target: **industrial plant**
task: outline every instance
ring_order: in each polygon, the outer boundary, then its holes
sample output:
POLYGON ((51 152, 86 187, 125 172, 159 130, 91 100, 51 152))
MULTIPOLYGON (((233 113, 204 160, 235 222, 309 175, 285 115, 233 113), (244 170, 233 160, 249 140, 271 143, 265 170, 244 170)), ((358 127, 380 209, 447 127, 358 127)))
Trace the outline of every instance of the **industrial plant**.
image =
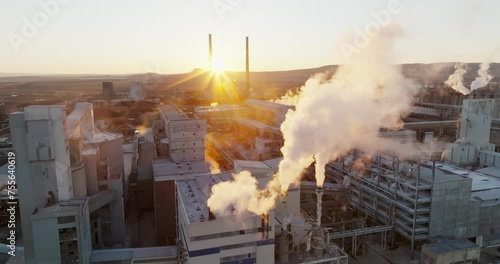
MULTIPOLYGON (((15 189, 11 188, 9 163, 0 169, 1 197, 0 214, 1 252, 9 257, 6 263, 79 263, 282 264, 331 263, 498 263, 500 248, 500 98, 498 83, 490 80, 464 94, 443 85, 411 82, 396 69, 388 68, 386 76, 366 76, 371 82, 358 82, 357 65, 340 67, 320 78, 312 76, 296 93, 269 97, 252 88, 254 81, 250 66, 250 41, 248 37, 241 43, 245 45, 246 70, 238 81, 227 74, 210 69, 196 69, 188 79, 167 83, 157 76, 155 85, 135 80, 130 82, 126 92, 117 90, 114 81, 103 80, 101 93, 60 104, 29 104, 9 114, 8 126, 10 133, 1 147, 15 155, 15 189), (8 230, 9 207, 15 203, 18 227, 8 230), (9 247, 9 231, 16 230, 15 250, 9 247)), ((209 34, 209 65, 213 65, 213 37, 209 34)), ((363 67, 386 67, 381 63, 368 61, 363 67)))

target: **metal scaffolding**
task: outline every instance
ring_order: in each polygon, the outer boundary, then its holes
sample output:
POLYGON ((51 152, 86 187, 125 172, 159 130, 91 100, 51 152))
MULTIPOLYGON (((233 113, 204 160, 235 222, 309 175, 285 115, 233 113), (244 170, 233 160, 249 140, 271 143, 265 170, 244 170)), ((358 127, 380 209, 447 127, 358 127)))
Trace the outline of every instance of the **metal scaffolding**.
MULTIPOLYGON (((350 176, 351 204, 368 216, 385 225, 385 227, 400 234, 411 242, 412 254, 416 243, 427 239, 429 235, 430 208, 431 198, 432 182, 421 179, 420 174, 421 164, 417 162, 415 164, 401 162, 393 156, 384 154, 379 154, 368 157, 358 150, 354 150, 348 159, 354 160, 363 158, 364 168, 355 169, 350 167, 347 158, 341 159, 326 165, 326 176, 337 182, 342 182, 345 176, 350 176)), ((342 237, 342 231, 337 236, 342 237)), ((345 230, 344 235, 349 233, 345 230)))

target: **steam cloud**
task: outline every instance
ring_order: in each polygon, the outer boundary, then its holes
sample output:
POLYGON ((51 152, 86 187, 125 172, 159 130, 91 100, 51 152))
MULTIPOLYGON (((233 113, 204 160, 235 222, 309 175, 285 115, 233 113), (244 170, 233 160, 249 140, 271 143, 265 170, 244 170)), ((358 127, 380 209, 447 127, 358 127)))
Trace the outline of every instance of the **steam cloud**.
POLYGON ((280 193, 278 183, 275 177, 268 185, 267 188, 263 190, 259 190, 257 180, 253 177, 249 171, 244 171, 233 175, 233 181, 227 182, 220 182, 212 187, 212 196, 206 201, 211 211, 221 215, 228 215, 233 209, 238 212, 243 212, 247 210, 259 215, 266 213, 273 208, 274 208, 276 199, 280 193))
POLYGON ((487 85, 493 78, 493 76, 491 75, 489 70, 490 64, 489 62, 483 62, 482 64, 481 62, 478 72, 479 77, 475 77, 477 78, 471 83, 471 92, 479 88, 481 88, 487 85))
POLYGON ((371 41, 369 46, 351 58, 351 63, 338 68, 334 76, 328 79, 326 74, 319 74, 308 80, 300 90, 299 100, 295 104, 297 110, 288 112, 285 120, 281 127, 285 142, 281 150, 284 156, 277 173, 264 190, 259 190, 255 181, 247 171, 234 175, 234 181, 221 183, 212 188, 213 193, 207 203, 215 213, 225 213, 232 204, 238 212, 246 210, 258 214, 266 213, 274 207, 276 198, 287 191, 290 185, 298 182, 303 169, 315 161, 317 186, 322 186, 325 178, 325 164, 345 154, 353 148, 357 148, 367 152, 383 151, 394 147, 378 137, 380 127, 397 128, 402 126, 401 117, 410 112, 413 98, 420 89, 415 83, 402 75, 399 66, 395 66, 390 52, 394 41, 402 33, 399 27, 393 25, 383 29, 378 36, 371 41))
POLYGON ((455 67, 455 72, 449 76, 448 80, 444 82, 446 83, 445 84, 456 91, 461 93, 464 95, 469 95, 471 91, 464 86, 463 81, 463 77, 464 75, 467 71, 467 64, 463 63, 456 63, 454 67, 455 67))
POLYGON ((470 90, 465 87, 463 83, 463 77, 467 70, 467 64, 463 63, 455 63, 455 72, 449 76, 448 80, 444 83, 453 89, 465 95, 469 94, 473 91, 477 89, 481 88, 487 85, 493 78, 489 71, 490 63, 488 62, 482 62, 478 71, 478 76, 471 84, 470 90))

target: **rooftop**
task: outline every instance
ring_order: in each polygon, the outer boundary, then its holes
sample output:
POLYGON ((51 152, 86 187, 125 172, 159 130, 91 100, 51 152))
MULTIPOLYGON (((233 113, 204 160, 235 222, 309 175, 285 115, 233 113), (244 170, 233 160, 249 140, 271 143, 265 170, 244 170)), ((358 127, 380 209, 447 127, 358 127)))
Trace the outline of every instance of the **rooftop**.
POLYGON ((261 122, 254 120, 242 117, 237 117, 235 120, 240 123, 253 127, 260 129, 265 129, 270 127, 270 126, 261 122))
POLYGON ((488 167, 476 170, 476 172, 479 172, 487 175, 490 176, 500 179, 500 168, 495 166, 490 166, 492 167, 488 167))
POLYGON ((236 110, 240 110, 243 108, 239 105, 219 105, 215 106, 203 106, 195 107, 194 110, 195 113, 204 113, 217 112, 232 111, 236 110))
POLYGON ((175 180, 179 196, 184 206, 187 217, 190 224, 207 221, 209 217, 209 210, 207 204, 207 200, 210 196, 212 186, 223 181, 228 181, 232 178, 230 173, 224 173, 220 174, 216 174, 204 177, 199 177, 189 180, 175 180))
POLYGON ((278 158, 276 158, 263 161, 266 164, 271 168, 276 170, 278 168, 279 164, 282 160, 284 158, 280 157, 278 158))
POLYGON ((186 178, 192 178, 196 176, 205 175, 210 175, 210 165, 204 161, 200 160, 196 161, 182 162, 175 162, 167 158, 153 158, 153 168, 155 179, 155 181, 174 180, 181 180, 186 178))
POLYGON ((93 134, 93 138, 88 138, 84 139, 84 143, 100 143, 102 142, 115 140, 123 137, 122 135, 109 132, 104 132, 98 131, 93 134))
POLYGON ((235 165, 239 165, 243 168, 248 168, 265 169, 271 169, 271 167, 269 165, 262 161, 243 160, 235 160, 233 161, 235 165))
POLYGON ((425 245, 425 247, 431 251, 437 254, 441 254, 460 250, 465 249, 479 248, 479 246, 472 242, 467 240, 444 240, 437 242, 425 245))
POLYGON ((498 192, 500 192, 500 179, 495 178, 484 174, 479 172, 473 172, 466 176, 467 177, 472 178, 472 191, 474 192, 478 191, 482 191, 494 189, 497 189, 498 192))
POLYGON ((191 119, 187 115, 176 108, 170 105, 162 105, 158 106, 160 113, 166 120, 171 121, 182 120, 191 119))
MULTIPOLYGON (((467 178, 472 179, 471 198, 478 197, 485 197, 480 200, 490 200, 500 198, 500 178, 493 177, 487 174, 483 173, 484 169, 473 171, 457 167, 453 165, 445 164, 440 162, 436 162, 436 169, 443 173, 436 173, 436 180, 441 181, 454 180, 467 178)), ((432 167, 431 161, 426 163, 432 167)), ((425 175, 424 179, 430 177, 429 175, 425 175)))
POLYGON ((495 189, 491 190, 474 192, 472 195, 473 197, 482 201, 482 206, 486 206, 500 204, 500 190, 498 189, 495 189))
POLYGON ((61 201, 53 205, 46 207, 40 208, 35 212, 34 212, 32 217, 35 218, 44 218, 44 215, 49 214, 59 214, 69 212, 71 216, 73 214, 74 214, 80 210, 83 210, 84 207, 88 205, 88 199, 86 198, 84 199, 73 199, 69 200, 61 201))
POLYGON ((279 110, 286 111, 289 109, 294 109, 294 107, 292 106, 282 104, 273 102, 255 99, 249 99, 245 101, 246 105, 255 107, 268 110, 273 111, 279 110))

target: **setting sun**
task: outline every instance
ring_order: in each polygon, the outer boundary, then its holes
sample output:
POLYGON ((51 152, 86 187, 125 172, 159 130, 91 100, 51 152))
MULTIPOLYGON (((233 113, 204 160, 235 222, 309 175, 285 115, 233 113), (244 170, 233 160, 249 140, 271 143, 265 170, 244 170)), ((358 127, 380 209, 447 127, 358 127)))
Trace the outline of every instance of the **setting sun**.
POLYGON ((222 61, 217 59, 215 59, 212 64, 212 68, 211 66, 213 72, 218 73, 222 73, 224 70, 224 66, 222 61))

